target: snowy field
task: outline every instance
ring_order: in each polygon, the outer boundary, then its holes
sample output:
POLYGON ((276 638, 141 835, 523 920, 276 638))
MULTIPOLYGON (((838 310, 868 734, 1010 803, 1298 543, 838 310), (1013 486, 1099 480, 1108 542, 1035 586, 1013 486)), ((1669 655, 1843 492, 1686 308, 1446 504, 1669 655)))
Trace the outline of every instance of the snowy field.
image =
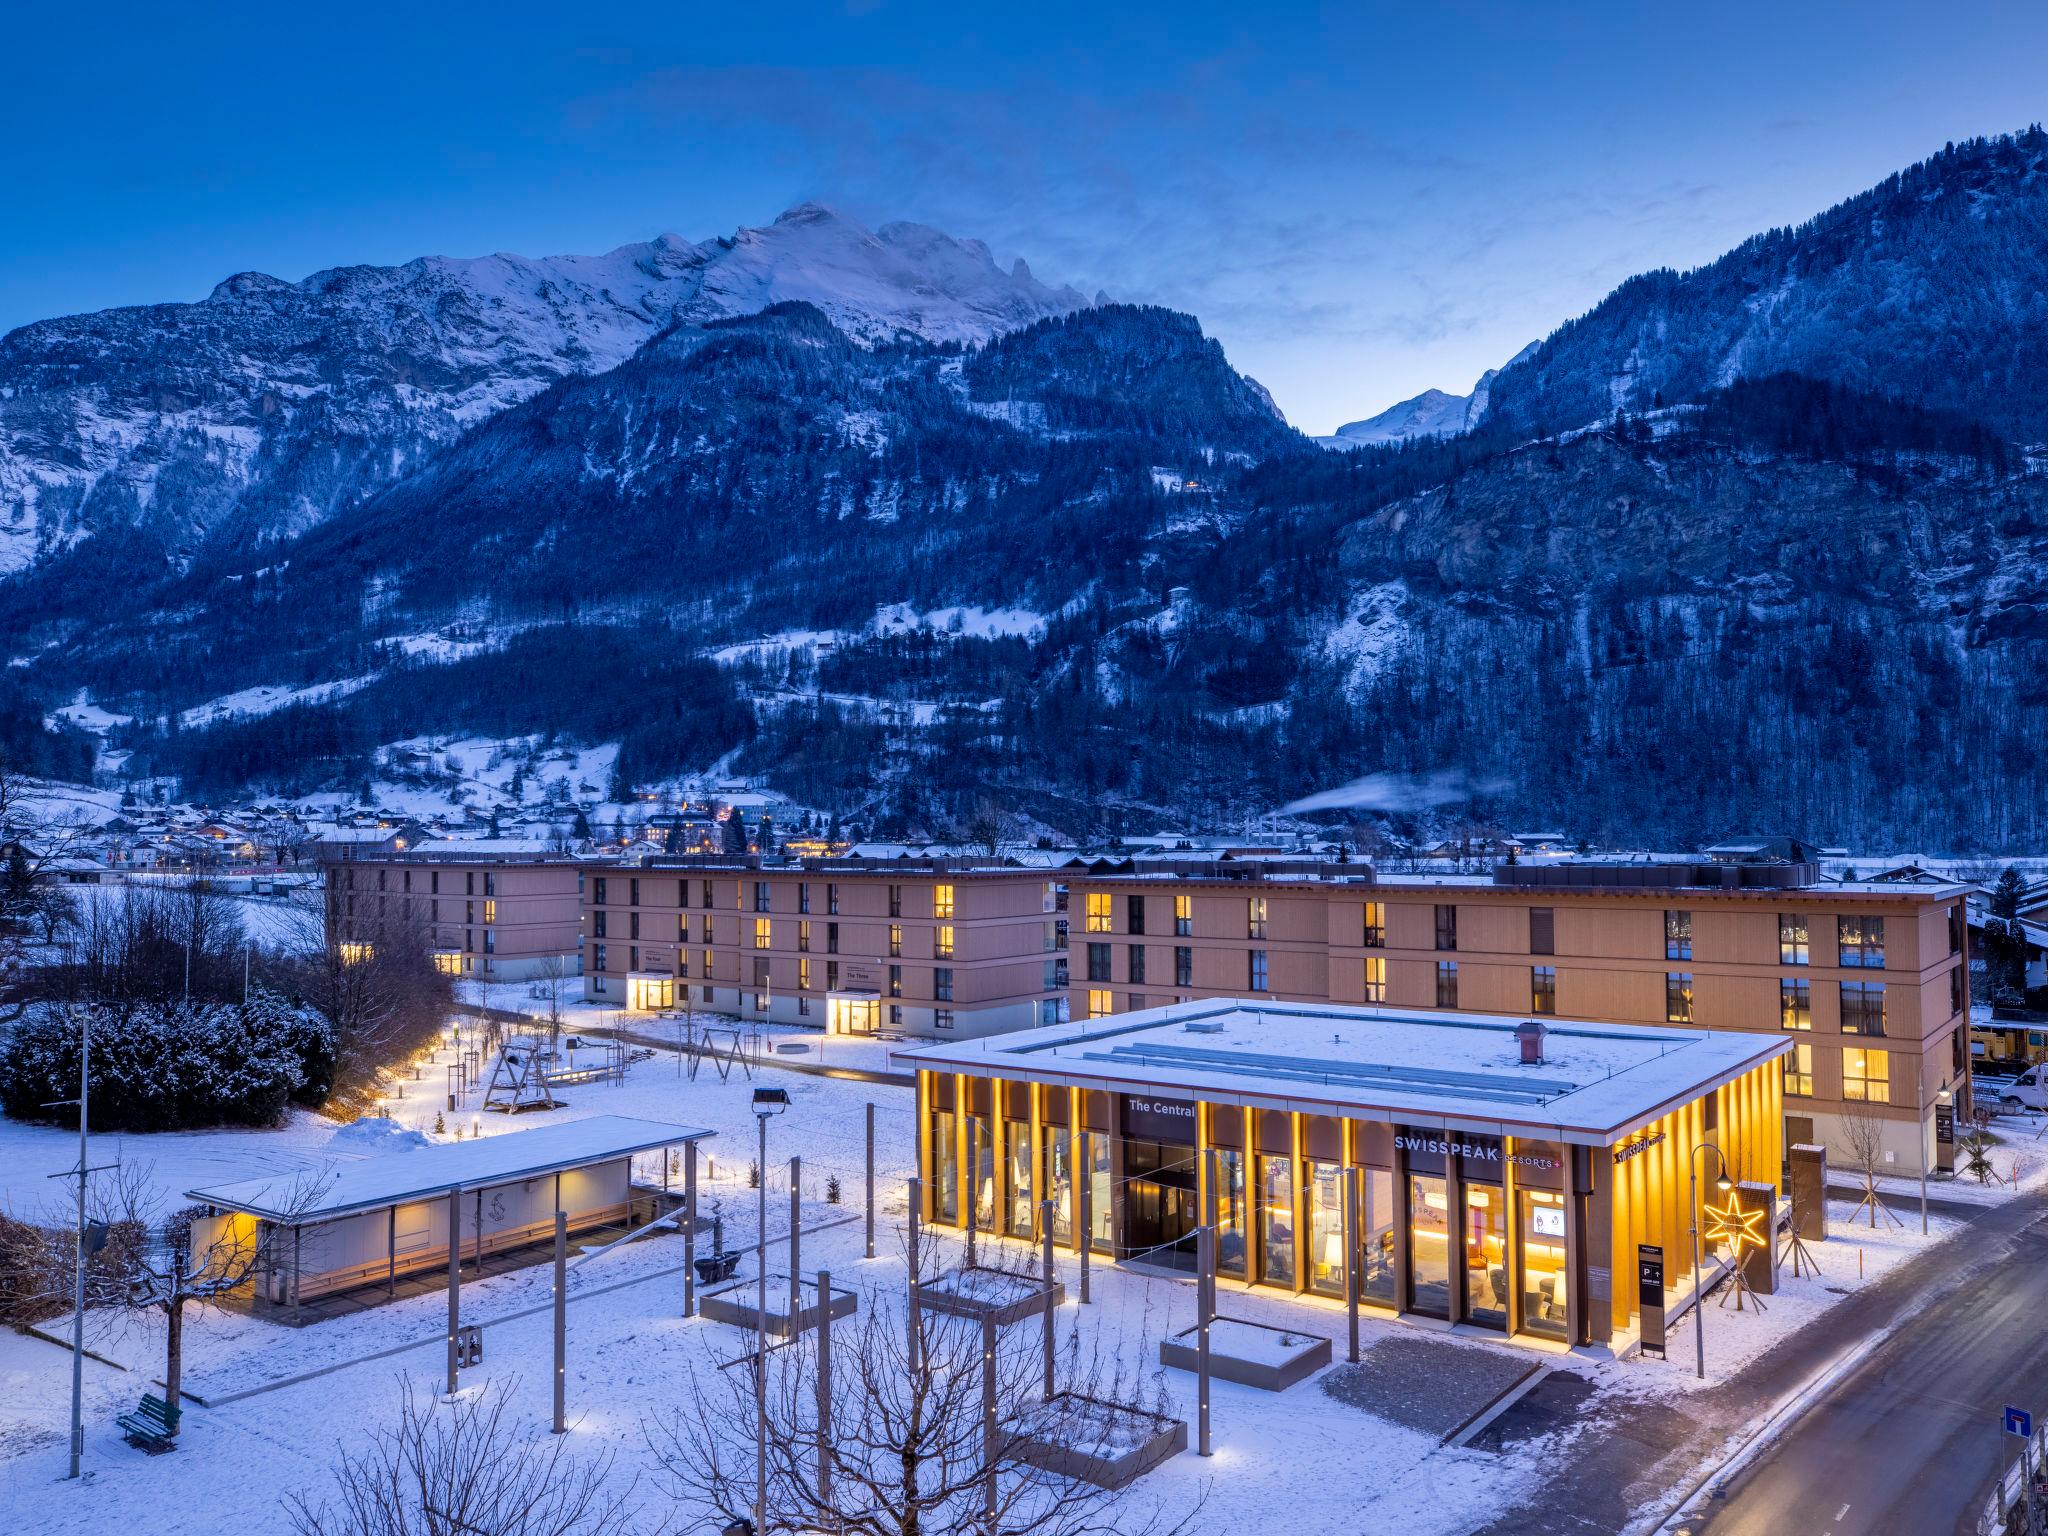
MULTIPOLYGON (((152 1459, 122 1443, 112 1418, 133 1407, 161 1367, 160 1329, 111 1315, 92 1318, 89 1346, 120 1366, 87 1362, 87 1479, 63 1482, 69 1355, 41 1339, 0 1334, 0 1508, 48 1533, 272 1531, 289 1528, 277 1498, 288 1488, 325 1496, 335 1449, 393 1421, 405 1378, 432 1387, 441 1371, 445 1302, 431 1294, 295 1330, 232 1312, 195 1313, 187 1322, 187 1388, 208 1406, 190 1406, 179 1451, 152 1459)), ((1215 1458, 1179 1455, 1123 1494, 1129 1515, 1204 1499, 1197 1531, 1269 1525, 1277 1509, 1298 1529, 1456 1536, 1537 1490, 1571 1430, 1500 1453, 1441 1447, 1440 1437, 1336 1400, 1314 1379, 1280 1395, 1219 1382, 1214 1389, 1215 1458)), ((737 1329, 680 1316, 682 1242, 666 1238, 623 1246, 588 1261, 571 1281, 569 1390, 572 1455, 616 1454, 619 1473, 641 1473, 639 1530, 694 1528, 655 1474, 645 1427, 673 1421, 687 1380, 703 1380, 746 1345, 737 1329)), ((905 1279, 901 1237, 913 1148, 910 1094, 898 1088, 764 1069, 760 1078, 789 1090, 791 1109, 771 1124, 768 1233, 779 1270, 787 1220, 786 1158, 803 1157, 803 1267, 859 1294, 863 1309, 901 1310, 905 1279), (863 1258, 864 1113, 877 1103, 881 1199, 877 1259, 863 1258), (837 1176, 843 1203, 827 1201, 827 1179, 837 1176)), ((580 1087, 548 1123, 608 1112, 709 1127, 703 1212, 723 1217, 728 1246, 752 1245, 757 1195, 745 1182, 755 1140, 749 1080, 685 1075, 671 1053, 633 1065, 625 1085, 580 1087)), ((1069 1297, 1058 1324, 1115 1355, 1152 1403, 1193 1422, 1194 1378, 1157 1366, 1158 1342, 1194 1323, 1194 1286, 1181 1279, 1095 1264, 1091 1305, 1077 1303, 1077 1261, 1060 1258, 1069 1297)), ((1848 1202, 1837 1202, 1824 1279, 1787 1280, 1766 1314, 1709 1311, 1709 1386, 1836 1303, 1863 1282, 1960 1228, 1940 1217, 1929 1239, 1904 1207, 1905 1229, 1848 1227, 1848 1202)), ((281 1130, 95 1139, 94 1159, 144 1164, 164 1197, 254 1172, 308 1168, 363 1153, 363 1139, 302 1113, 281 1130)), ((544 1442, 550 1369, 549 1270, 538 1266, 465 1285, 464 1320, 484 1324, 485 1363, 464 1373, 465 1388, 508 1382, 523 1429, 544 1442)), ((1696 1390, 1688 1353, 1674 1344, 1671 1362, 1606 1362, 1548 1357, 1367 1316, 1364 1349, 1397 1339, 1529 1365, 1547 1359, 1585 1372, 1603 1396, 1648 1398, 1696 1390)), ((76 1142, 62 1132, 0 1122, 0 1199, 24 1212, 62 1197, 48 1176, 71 1163, 76 1142)), ((1251 1293, 1226 1281, 1219 1303, 1229 1317, 1332 1337, 1343 1369, 1345 1316, 1338 1305, 1251 1293)), ((390 1105, 393 1118, 429 1133, 441 1108, 432 1067, 421 1094, 390 1105)), ((456 1124, 511 1135, 528 1124, 463 1111, 456 1124)), ((994 1244, 1007 1258, 1023 1260, 1022 1245, 994 1244)))

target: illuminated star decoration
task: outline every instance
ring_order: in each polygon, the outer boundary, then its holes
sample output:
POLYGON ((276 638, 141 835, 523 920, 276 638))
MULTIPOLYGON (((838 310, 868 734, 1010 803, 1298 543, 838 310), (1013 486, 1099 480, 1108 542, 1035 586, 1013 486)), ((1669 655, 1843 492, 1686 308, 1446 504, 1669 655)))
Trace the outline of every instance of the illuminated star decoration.
POLYGON ((1706 1206, 1707 1234, 1710 1241, 1721 1241, 1729 1246, 1732 1258, 1739 1262, 1747 1248, 1761 1248, 1767 1245, 1762 1226, 1767 1212, 1762 1206, 1745 1207, 1731 1191, 1725 1207, 1706 1206))

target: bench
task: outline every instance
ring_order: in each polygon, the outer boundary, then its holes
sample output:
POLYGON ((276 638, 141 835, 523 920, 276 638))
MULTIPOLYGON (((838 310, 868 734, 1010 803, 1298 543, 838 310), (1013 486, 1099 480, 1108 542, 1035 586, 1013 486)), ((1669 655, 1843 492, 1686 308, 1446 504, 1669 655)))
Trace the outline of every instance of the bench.
POLYGON ((173 1449, 180 1411, 154 1395, 144 1395, 136 1412, 119 1416, 116 1421, 130 1442, 153 1454, 173 1449))

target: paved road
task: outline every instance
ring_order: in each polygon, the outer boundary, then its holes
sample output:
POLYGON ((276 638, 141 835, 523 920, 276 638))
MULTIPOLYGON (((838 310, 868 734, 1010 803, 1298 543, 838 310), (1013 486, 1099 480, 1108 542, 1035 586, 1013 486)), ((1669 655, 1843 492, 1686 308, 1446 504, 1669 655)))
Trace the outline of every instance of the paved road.
POLYGON ((2035 1201, 2025 1201, 2018 1230, 1964 1235, 1958 1242, 1992 1246, 2001 1258, 1921 1311, 1786 1432, 1689 1528, 1694 1536, 1839 1536, 1975 1533, 1977 1513, 2012 1444, 2000 1435, 2000 1408, 2009 1401, 2048 1413, 2048 1218, 2035 1201))
MULTIPOLYGON (((1580 1430, 1558 1457, 1541 1496, 1483 1527, 1483 1536, 1618 1536, 1699 1476, 1710 1456, 1758 1422, 1778 1401, 1830 1365, 1852 1341, 1897 1324, 1897 1331, 1750 1464, 1686 1530, 1692 1536, 1944 1536, 1973 1528, 2001 1453, 1997 1410, 2006 1400, 2048 1407, 2048 1195, 2027 1195, 1977 1214, 1971 1229, 1924 1252, 1837 1304, 1822 1324, 1796 1332, 1737 1376, 1701 1394, 1607 1404, 1567 1368, 1556 1373, 1473 1444, 1496 1450, 1574 1427, 1580 1430)), ((1821 1263, 1841 1262, 1844 1242, 1821 1249, 1821 1263)))

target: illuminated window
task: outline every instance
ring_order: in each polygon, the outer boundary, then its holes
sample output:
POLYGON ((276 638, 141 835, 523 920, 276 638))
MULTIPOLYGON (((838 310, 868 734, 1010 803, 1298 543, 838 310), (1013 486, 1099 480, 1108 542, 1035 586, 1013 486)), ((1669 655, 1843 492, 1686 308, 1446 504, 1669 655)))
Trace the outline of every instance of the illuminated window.
POLYGON ((890 924, 888 932, 888 951, 891 957, 900 957, 903 952, 902 928, 900 924, 890 924))
POLYGON ((487 924, 495 924, 497 915, 495 899, 485 899, 483 906, 484 910, 483 921, 487 924))
POLYGON ((934 918, 944 921, 949 921, 955 916, 955 890, 952 884, 941 884, 934 887, 934 918))
POLYGON ((758 949, 765 949, 770 947, 771 939, 771 919, 763 917, 755 919, 754 930, 754 947, 758 949))
POLYGON ((1689 960, 1693 959, 1692 915, 1689 911, 1665 910, 1664 917, 1666 958, 1670 960, 1689 960))
POLYGON ((1693 1018, 1693 976, 1690 972, 1666 973, 1666 1017, 1668 1023, 1691 1023, 1693 1018))
POLYGON ((678 944, 687 945, 691 942, 690 923, 687 913, 680 913, 678 917, 678 944))
POLYGON ((713 951, 709 949, 704 949, 700 951, 701 965, 701 975, 707 982, 713 977, 713 951))
POLYGON ((1788 965, 1806 965, 1810 963, 1810 950, 1807 920, 1805 914, 1779 913, 1780 963, 1788 965))
POLYGON ((934 958, 951 959, 954 955, 954 928, 949 924, 941 924, 936 928, 934 936, 934 958))
POLYGON ((1812 1047, 1803 1039, 1792 1047, 1792 1054, 1786 1057, 1786 1098, 1812 1098, 1812 1047))
POLYGON ((1382 948, 1386 944, 1384 903, 1367 901, 1363 906, 1363 930, 1362 943, 1365 948, 1382 948))
POLYGON ((797 939, 797 947, 800 952, 808 952, 810 948, 811 932, 811 923, 807 921, 800 921, 797 939))
POLYGON ((812 985, 812 976, 810 962, 807 957, 800 957, 798 964, 798 986, 800 990, 809 990, 812 985))
POLYGON ((1192 898, 1186 895, 1177 895, 1173 898, 1174 906, 1174 935, 1183 937, 1192 936, 1192 898))
POLYGON ((1085 899, 1085 931, 1093 933, 1107 933, 1113 931, 1112 898, 1108 893, 1089 893, 1085 899))
POLYGON ((1384 957, 1372 956, 1364 960, 1364 1001, 1371 1003, 1384 1003, 1386 993, 1386 961, 1384 957))
POLYGON ((1847 1047, 1842 1052, 1843 1099, 1855 1102, 1890 1103, 1890 1095, 1888 1051, 1882 1049, 1847 1047))
POLYGON ((1883 968, 1885 964, 1885 941, 1884 918, 1875 916, 1843 916, 1838 919, 1839 963, 1843 968, 1883 968))
POLYGON ((1112 993, 1107 990, 1090 990, 1087 995, 1087 1017, 1092 1018, 1108 1017, 1113 1011, 1112 993))
POLYGON ((1254 939, 1266 939, 1268 930, 1268 900, 1264 897, 1250 897, 1247 902, 1247 937, 1254 939))
POLYGON ((1554 1015, 1556 1011, 1556 972, 1554 967, 1538 966, 1531 969, 1531 1013, 1537 1015, 1554 1015))
POLYGON ((1788 1030, 1811 1030, 1811 982, 1804 978, 1780 978, 1780 1003, 1781 1027, 1788 1030))

